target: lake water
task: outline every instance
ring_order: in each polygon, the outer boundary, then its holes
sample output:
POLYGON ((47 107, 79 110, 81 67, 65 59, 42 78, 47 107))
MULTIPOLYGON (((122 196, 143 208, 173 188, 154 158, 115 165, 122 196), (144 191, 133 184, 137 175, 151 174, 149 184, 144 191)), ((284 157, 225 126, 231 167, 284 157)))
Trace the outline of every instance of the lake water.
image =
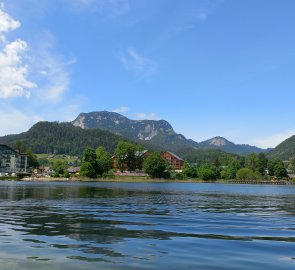
POLYGON ((233 269, 295 269, 295 186, 289 186, 210 184, 182 183, 117 183, 113 182, 99 183, 32 183, 1 181, 0 186, 0 269, 36 269, 40 270, 69 269, 233 269))

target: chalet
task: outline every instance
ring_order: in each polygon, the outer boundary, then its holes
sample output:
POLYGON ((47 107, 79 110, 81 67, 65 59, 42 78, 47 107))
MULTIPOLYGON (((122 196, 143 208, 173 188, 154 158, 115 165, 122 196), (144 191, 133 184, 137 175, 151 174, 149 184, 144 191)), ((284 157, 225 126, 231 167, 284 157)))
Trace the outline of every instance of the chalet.
POLYGON ((17 173, 21 172, 26 173, 27 171, 27 165, 28 159, 27 155, 22 154, 8 146, 4 144, 0 144, 0 172, 9 173, 17 173))
POLYGON ((67 171, 68 173, 72 175, 77 174, 79 174, 80 170, 80 167, 78 166, 72 166, 68 168, 67 171))
POLYGON ((55 172, 51 167, 47 166, 42 166, 34 170, 34 174, 36 175, 43 176, 49 176, 54 174, 55 172))
POLYGON ((175 169, 176 170, 182 170, 184 164, 184 160, 180 158, 180 157, 173 153, 168 151, 166 151, 162 153, 161 156, 168 161, 169 165, 175 169))

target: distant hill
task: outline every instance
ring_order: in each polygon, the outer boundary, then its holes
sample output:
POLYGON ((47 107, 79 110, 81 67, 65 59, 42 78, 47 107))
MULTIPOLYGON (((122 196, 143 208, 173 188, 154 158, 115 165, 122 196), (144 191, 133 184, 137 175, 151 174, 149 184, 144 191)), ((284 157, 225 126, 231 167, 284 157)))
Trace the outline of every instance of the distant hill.
POLYGON ((33 150, 33 152, 37 154, 44 153, 65 154, 76 155, 82 155, 84 148, 89 147, 97 148, 98 146, 102 146, 110 152, 113 153, 118 141, 123 139, 122 137, 103 130, 96 129, 88 130, 84 130, 78 127, 74 127, 71 123, 43 122, 39 122, 26 132, 15 135, 11 135, 0 137, 0 143, 4 143, 12 146, 18 140, 22 141, 33 150))
MULTIPOLYGON (((102 146, 111 153, 114 153, 116 145, 119 140, 126 140, 125 138, 107 131, 98 129, 84 129, 74 126, 70 123, 44 122, 39 122, 27 131, 16 135, 11 135, 0 137, 0 143, 4 143, 12 146, 19 140, 23 142, 32 149, 34 153, 39 154, 46 153, 74 155, 81 156, 85 148, 88 147, 96 148, 102 146)), ((152 144, 147 144, 147 141, 141 141, 143 146, 148 149, 157 151, 166 150, 174 151, 187 161, 194 163, 214 161, 214 160, 230 155, 220 150, 196 149, 190 146, 184 147, 177 146, 174 150, 173 144, 167 145, 171 146, 167 149, 163 146, 156 146, 152 144)))
POLYGON ((174 131, 172 126, 166 120, 153 121, 155 120, 131 120, 126 117, 114 112, 101 111, 99 112, 81 113, 72 123, 75 127, 80 127, 84 129, 90 129, 97 128, 109 131, 145 145, 150 146, 153 148, 173 151, 177 152, 179 148, 188 147, 197 147, 197 143, 186 139, 182 134, 178 134, 174 131))
POLYGON ((132 120, 117 113, 104 111, 97 112, 82 113, 72 122, 74 126, 80 127, 84 129, 90 129, 97 128, 109 131, 123 136, 127 138, 148 146, 159 149, 164 149, 177 152, 191 147, 195 149, 219 149, 231 153, 242 155, 247 155, 251 153, 267 152, 268 150, 263 149, 253 146, 235 144, 221 137, 216 137, 206 141, 198 143, 190 139, 186 139, 182 134, 177 134, 169 123, 164 120, 154 121, 156 120, 132 120))
POLYGON ((45 153, 78 155, 82 155, 83 151, 86 147, 90 147, 95 148, 102 145, 109 153, 114 153, 116 145, 119 140, 128 140, 143 145, 146 149, 158 151, 172 151, 191 163, 208 162, 228 156, 243 155, 253 152, 261 152, 266 150, 247 145, 236 145, 222 137, 218 137, 199 143, 186 138, 181 134, 177 134, 169 123, 163 120, 158 121, 148 120, 136 121, 138 120, 131 120, 119 114, 110 112, 81 113, 72 123, 44 122, 39 122, 26 132, 21 133, 17 135, 11 135, 0 137, 0 143, 4 143, 13 146, 17 140, 21 140, 37 154, 45 153))
POLYGON ((233 143, 222 137, 217 136, 211 139, 199 143, 199 147, 205 149, 203 148, 208 149, 208 148, 213 149, 218 149, 231 153, 235 153, 239 155, 247 155, 251 153, 255 153, 266 152, 270 151, 270 149, 262 149, 255 146, 253 146, 245 144, 237 144, 233 143))
POLYGON ((268 153, 267 156, 270 158, 279 158, 283 160, 287 160, 295 157, 295 135, 292 136, 281 143, 268 153))

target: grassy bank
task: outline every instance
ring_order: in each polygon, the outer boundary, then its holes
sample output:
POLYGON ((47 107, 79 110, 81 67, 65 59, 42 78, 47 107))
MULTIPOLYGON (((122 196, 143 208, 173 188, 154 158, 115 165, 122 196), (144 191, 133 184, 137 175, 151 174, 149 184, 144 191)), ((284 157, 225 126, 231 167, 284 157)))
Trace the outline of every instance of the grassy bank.
POLYGON ((2 177, 1 175, 0 180, 4 181, 2 180, 8 181, 9 180, 13 181, 14 180, 18 180, 18 178, 16 177, 8 176, 4 176, 2 177))
MULTIPOLYGON (((142 183, 160 183, 158 182, 165 183, 208 183, 241 184, 269 184, 276 185, 295 184, 294 180, 286 181, 288 180, 221 180, 223 179, 217 180, 211 180, 207 181, 200 179, 187 179, 183 180, 175 179, 154 179, 149 177, 143 176, 118 176, 110 178, 98 178, 94 179, 85 177, 59 178, 47 177, 49 178, 35 178, 29 177, 21 179, 23 181, 34 181, 47 182, 45 181, 52 182, 56 181, 63 182, 61 181, 70 182, 68 181, 77 182, 121 182, 142 183)), ((15 178, 10 180, 16 180, 15 178)), ((8 178, 4 180, 9 180, 8 178)))

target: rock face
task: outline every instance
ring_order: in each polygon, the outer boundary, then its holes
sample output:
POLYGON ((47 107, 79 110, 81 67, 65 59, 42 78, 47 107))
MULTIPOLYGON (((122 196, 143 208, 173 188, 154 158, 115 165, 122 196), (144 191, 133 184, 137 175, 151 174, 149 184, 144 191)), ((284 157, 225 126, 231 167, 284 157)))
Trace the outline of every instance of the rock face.
POLYGON ((132 139, 136 139, 144 141, 149 141, 159 135, 176 135, 171 125, 167 121, 161 120, 157 121, 151 120, 143 120, 139 121, 135 120, 131 120, 117 113, 113 112, 102 111, 100 112, 82 113, 72 122, 74 126, 77 126, 86 129, 98 128, 110 131, 127 137, 132 139))
POLYGON ((158 149, 173 151, 177 151, 180 149, 190 148, 199 149, 219 149, 231 153, 242 155, 246 155, 250 153, 254 153, 265 152, 266 150, 253 146, 235 144, 222 137, 215 137, 209 140, 199 143, 189 139, 186 139, 182 134, 178 134, 174 131, 172 126, 166 120, 153 121, 155 120, 133 120, 114 112, 100 111, 98 112, 82 113, 71 123, 75 126, 85 129, 90 129, 97 128, 109 131, 123 136, 127 138, 149 146, 154 146, 158 149))
POLYGON ((90 129, 97 128, 109 131, 122 136, 131 140, 136 141, 143 145, 159 150, 166 150, 178 152, 179 148, 191 147, 198 143, 196 143, 186 139, 183 135, 176 133, 168 122, 164 120, 154 121, 156 120, 133 120, 114 112, 101 111, 99 112, 82 113, 71 123, 75 126, 85 129, 90 129))

